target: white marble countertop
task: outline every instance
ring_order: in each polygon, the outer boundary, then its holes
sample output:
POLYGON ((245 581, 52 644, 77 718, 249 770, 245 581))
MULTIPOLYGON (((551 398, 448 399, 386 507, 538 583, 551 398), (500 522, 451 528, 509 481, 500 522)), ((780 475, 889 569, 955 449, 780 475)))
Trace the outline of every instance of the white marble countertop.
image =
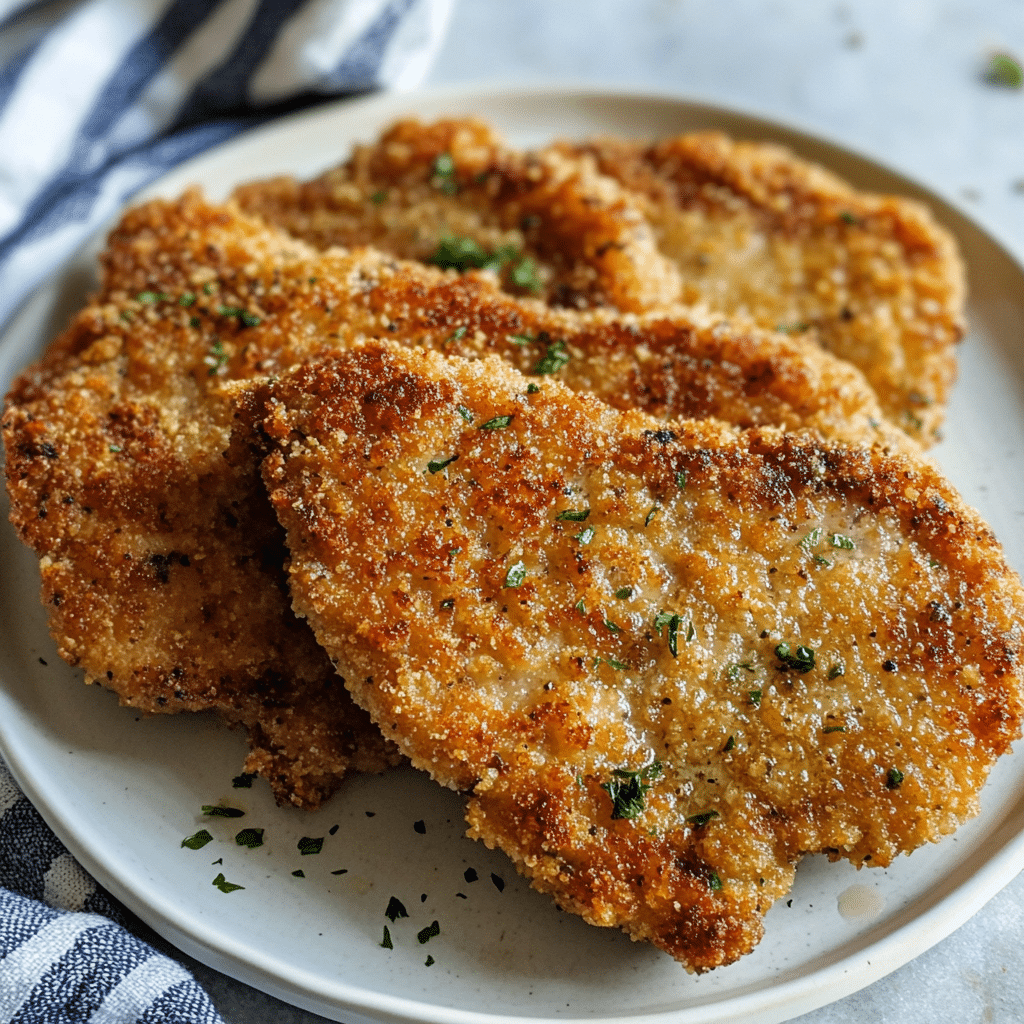
MULTIPOLYGON (((427 85, 571 83, 640 89, 720 103, 816 132, 889 163, 964 207, 1019 258, 1024 261, 1024 92, 986 85, 981 72, 990 53, 1000 48, 1024 58, 1024 3, 1016 0, 513 0, 457 0, 449 36, 427 85)), ((930 1024, 941 1019, 966 1024, 1020 1024, 1024 1016, 1024 879, 1019 876, 953 935, 867 989, 799 1018, 803 1024, 930 1024)), ((284 1004, 186 958, 229 1024, 312 1024, 323 1018, 284 1004)))

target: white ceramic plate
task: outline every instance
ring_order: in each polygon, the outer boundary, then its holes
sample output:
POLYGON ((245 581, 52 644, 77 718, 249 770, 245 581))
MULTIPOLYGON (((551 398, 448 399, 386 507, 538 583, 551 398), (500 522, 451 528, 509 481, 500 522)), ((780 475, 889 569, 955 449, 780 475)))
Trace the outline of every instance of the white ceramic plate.
MULTIPOLYGON (((886 974, 951 932, 1024 866, 1024 766, 1018 756, 1000 762, 983 796, 983 814, 955 836, 883 871, 860 872, 813 857, 801 864, 792 898, 771 909, 761 947, 741 962, 701 978, 690 977, 665 955, 615 932, 588 927, 527 888, 503 857, 463 838, 461 801, 411 770, 354 780, 321 811, 310 814, 275 807, 264 784, 233 790, 245 742, 204 716, 140 719, 61 663, 46 632, 35 561, 4 524, 0 541, 0 749, 22 787, 83 865, 137 914, 184 951, 233 976, 331 1019, 482 1023, 509 1019, 776 1023, 841 997, 886 974), (380 947, 389 897, 401 899, 410 916, 390 924, 394 950, 380 947), (241 820, 202 818, 199 807, 224 801, 247 812, 241 820), (247 851, 232 839, 241 826, 265 828, 265 846, 247 851), (181 840, 205 825, 217 838, 200 851, 180 847, 181 840), (301 837, 324 837, 323 853, 305 857, 296 848, 301 837), (224 894, 211 884, 219 871, 243 889, 224 894), (416 934, 436 920, 441 933, 423 946, 416 934)), ((345 157, 353 141, 368 140, 397 116, 477 113, 519 145, 604 132, 651 138, 710 126, 744 137, 779 140, 866 188, 924 197, 958 236, 970 271, 970 333, 962 348, 962 370, 939 459, 968 500, 979 506, 1006 545, 1010 564, 1023 568, 1024 360, 1018 333, 1024 318, 1024 273, 994 241, 956 210, 894 173, 832 144, 741 114, 670 98, 574 91, 488 91, 476 89, 380 98, 333 105, 267 127, 185 164, 148 191, 170 195, 197 181, 216 199, 238 181, 284 171, 307 176, 345 157)), ((91 283, 92 252, 77 258, 28 304, 0 346, 0 386, 33 357, 80 303, 91 283)))

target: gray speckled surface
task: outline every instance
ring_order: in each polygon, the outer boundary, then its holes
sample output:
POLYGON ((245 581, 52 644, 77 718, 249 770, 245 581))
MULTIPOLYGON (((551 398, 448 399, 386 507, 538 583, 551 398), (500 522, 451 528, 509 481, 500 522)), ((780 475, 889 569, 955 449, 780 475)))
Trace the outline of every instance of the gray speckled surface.
MULTIPOLYGON (((983 83, 980 70, 992 49, 1003 48, 1024 57, 1024 2, 1013 0, 608 0, 458 0, 448 40, 427 84, 568 82, 639 87, 730 105, 806 128, 876 156, 964 206, 1018 257, 1024 259, 1024 93, 994 88, 983 83)), ((966 1024, 1020 1024, 1024 1016, 1024 880, 1019 876, 957 932, 868 989, 799 1018, 803 1024, 930 1024, 941 1019, 966 1024)), ((229 1024, 310 1024, 323 1018, 283 1004, 187 959, 229 1024)))

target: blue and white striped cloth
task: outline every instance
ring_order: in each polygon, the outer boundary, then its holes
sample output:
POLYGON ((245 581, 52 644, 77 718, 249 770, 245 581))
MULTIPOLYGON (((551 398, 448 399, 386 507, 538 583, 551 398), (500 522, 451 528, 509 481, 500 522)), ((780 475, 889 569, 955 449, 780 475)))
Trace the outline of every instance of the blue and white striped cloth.
MULTIPOLYGON (((0 67, 0 330, 31 291, 136 191, 179 162, 281 112, 333 96, 382 88, 408 89, 423 81, 443 37, 453 0, 84 0, 76 5, 43 3, 0 0, 0 56, 11 51, 11 37, 27 38, 26 23, 39 16, 51 22, 0 67)), ((0 762, 0 1024, 127 1024, 223 1024, 211 1001, 185 969, 132 934, 126 915, 95 885, 47 827, 0 762)))

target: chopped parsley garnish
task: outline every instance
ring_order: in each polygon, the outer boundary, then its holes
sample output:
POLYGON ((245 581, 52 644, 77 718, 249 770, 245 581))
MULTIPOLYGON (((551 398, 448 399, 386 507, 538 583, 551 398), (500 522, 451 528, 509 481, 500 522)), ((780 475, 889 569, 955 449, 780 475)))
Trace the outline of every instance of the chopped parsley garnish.
POLYGON ((828 734, 840 732, 845 733, 846 731, 845 726, 840 726, 835 725, 829 726, 823 728, 823 733, 828 734))
POLYGON ((212 282, 206 282, 203 287, 203 292, 208 296, 212 294, 214 289, 214 286, 212 282))
POLYGON ((549 375, 558 372, 570 361, 570 355, 563 340, 554 340, 547 345, 546 353, 533 368, 533 372, 540 375, 549 375))
POLYGON ((622 632, 622 628, 611 620, 605 618, 603 621, 604 626, 610 631, 617 634, 622 632))
POLYGON ((263 845, 264 828, 247 828, 239 832, 235 837, 236 844, 252 849, 260 847, 263 845))
POLYGON ((536 293, 541 290, 541 284, 536 263, 528 256, 524 256, 513 264, 509 277, 512 284, 519 288, 536 293))
POLYGON ((248 327, 253 327, 261 324, 261 318, 253 314, 241 307, 231 307, 221 305, 218 310, 219 315, 238 319, 243 326, 248 327))
POLYGON ((675 479, 677 486, 681 489, 683 489, 687 486, 688 478, 687 474, 685 470, 680 470, 675 473, 675 479))
POLYGON ((776 325, 775 330, 784 333, 791 334, 804 332, 810 329, 810 324, 806 322, 801 321, 792 324, 784 323, 776 325))
POLYGON ((323 846, 324 838, 302 837, 298 842, 297 847, 301 855, 311 855, 320 853, 323 846))
POLYGON ((108 447, 109 452, 114 453, 120 453, 123 451, 122 447, 118 445, 110 444, 108 447))
POLYGON ((166 300, 169 296, 162 292, 144 291, 135 296, 137 301, 144 304, 154 304, 166 300))
POLYGON ((213 840, 213 836, 204 828, 192 835, 182 840, 181 847, 187 848, 193 850, 199 850, 213 840))
POLYGON ((484 268, 491 256, 481 245, 471 238, 451 236, 445 236, 440 239, 435 250, 425 261, 443 269, 452 269, 462 272, 472 269, 484 268))
POLYGON ((381 947, 387 949, 392 949, 394 948, 390 932, 388 926, 383 926, 383 938, 380 944, 381 947))
POLYGON ((801 539, 798 546, 805 551, 808 552, 819 543, 822 533, 821 528, 816 527, 801 539))
POLYGON ((719 875, 715 872, 711 872, 709 878, 709 886, 712 891, 721 891, 723 887, 722 881, 719 875))
POLYGON ((848 225, 858 225, 860 222, 858 218, 850 211, 844 211, 839 214, 841 220, 848 225))
POLYGON ((194 304, 196 300, 196 296, 194 292, 190 291, 186 291, 178 298, 178 305, 184 307, 188 307, 194 304))
POLYGON ((899 787, 905 778, 904 773, 897 768, 893 767, 888 770, 886 781, 888 789, 895 789, 899 787))
POLYGON ((587 526, 572 538, 578 540, 581 545, 589 544, 597 532, 593 526, 587 526))
POLYGON ((235 788, 251 788, 253 780, 257 777, 256 773, 242 773, 232 779, 232 786, 235 788))
POLYGON ((727 740, 723 748, 723 752, 729 752, 735 748, 736 744, 735 737, 734 735, 730 735, 727 740))
POLYGON ((538 385, 534 383, 529 383, 527 389, 527 394, 534 394, 539 393, 541 389, 538 385))
POLYGON ((701 827, 705 825, 710 821, 721 816, 718 811, 714 809, 692 815, 686 817, 686 821, 696 827, 701 827))
POLYGON ((748 662, 731 663, 727 668, 726 673, 729 680, 733 681, 740 677, 741 670, 753 673, 755 670, 752 662, 748 662))
POLYGON ((630 586, 624 586, 615 591, 615 597, 620 600, 628 600, 634 595, 634 589, 630 586))
POLYGON ((838 549, 853 550, 855 546, 852 539, 844 535, 833 533, 829 537, 831 546, 838 549))
POLYGON ((644 810, 646 793, 651 787, 651 781, 662 773, 662 764, 656 760, 639 770, 614 769, 610 781, 600 785, 609 795, 613 804, 611 818, 617 820, 633 820, 644 810))
POLYGON ((374 192, 370 197, 370 201, 375 205, 379 205, 387 199, 388 194, 386 190, 381 189, 374 192))
POLYGON ((748 697, 749 701, 755 708, 760 706, 762 699, 762 690, 758 689, 759 690, 753 690, 748 692, 748 697))
POLYGON ((224 349, 222 341, 216 337, 211 345, 210 352, 204 359, 204 363, 209 367, 208 371, 208 375, 213 376, 227 363, 229 358, 224 349))
POLYGON ((841 662, 832 665, 828 670, 827 677, 830 680, 837 678, 845 674, 845 665, 841 662))
POLYGON ((457 411, 462 418, 468 423, 472 423, 474 418, 473 413, 466 407, 461 404, 457 406, 457 411))
POLYGON ((494 430, 507 428, 513 419, 513 415, 509 414, 495 417, 480 426, 480 430, 494 430))
POLYGON ((518 588, 523 582, 526 576, 526 569, 524 561, 519 561, 510 567, 507 572, 503 586, 506 588, 518 588))
POLYGON ((531 344, 536 340, 533 336, 526 334, 515 334, 511 335, 507 335, 507 340, 519 347, 531 344))
POLYGON ((437 473, 444 469, 459 458, 458 453, 446 459, 428 461, 427 469, 432 475, 437 473))
POLYGON ((815 653, 813 649, 800 645, 794 648, 788 643, 784 642, 777 645, 774 652, 779 659, 781 663, 778 667, 784 670, 792 670, 802 674, 807 672, 815 667, 815 653))
POLYGON ((997 53, 992 55, 986 67, 984 78, 990 84, 1012 89, 1020 89, 1024 84, 1024 69, 1017 59, 1006 53, 997 53))
POLYGON ((446 598, 441 601, 439 605, 440 609, 445 610, 450 610, 454 608, 455 604, 455 598, 446 598))
POLYGON ((442 347, 445 347, 451 343, 460 340, 467 332, 468 328, 464 325, 455 329, 445 340, 442 347))
POLYGON ((594 660, 594 668, 597 668, 602 662, 606 664, 610 667, 616 670, 625 670, 629 668, 628 664, 619 661, 613 658, 602 658, 598 656, 594 660))
POLYGON ((417 937, 419 943, 424 944, 434 937, 438 936, 440 933, 439 921, 435 920, 428 926, 418 932, 417 937))
POLYGON ((821 555, 814 552, 813 557, 813 561, 817 564, 822 565, 826 567, 831 567, 833 563, 828 559, 821 555))
POLYGON ((646 517, 644 523, 645 528, 650 524, 659 509, 659 504, 654 504, 651 508, 646 517))
POLYGON ((679 619, 679 616, 666 612, 662 611, 655 616, 654 623, 654 627, 660 637, 663 628, 670 623, 673 618, 679 619))
POLYGON ((201 325, 202 322, 200 318, 194 316, 190 318, 189 323, 190 328, 194 329, 198 329, 201 325))
POLYGON ((233 818, 244 816, 245 812, 236 808, 223 806, 203 805, 202 810, 203 815, 233 818))
POLYGON ((454 178, 455 166, 452 156, 448 153, 441 153, 435 158, 432 170, 432 178, 431 183, 433 187, 447 194, 452 195, 458 191, 458 185, 454 178))
POLYGON ((585 599, 581 597, 578 602, 574 606, 575 610, 581 614, 586 614, 585 599))
POLYGON ((556 517, 556 521, 562 521, 583 522, 590 516, 590 509, 582 509, 580 510, 565 510, 559 513, 556 517))
POLYGON ((223 873, 219 873, 212 884, 224 893, 240 890, 245 888, 240 885, 228 882, 223 873))
POLYGON ((678 657, 678 630, 681 623, 681 617, 677 614, 660 612, 655 616, 654 627, 660 637, 663 628, 667 627, 668 633, 668 646, 673 657, 678 657))
POLYGON ((408 918, 409 915, 403 903, 395 897, 391 896, 387 907, 385 911, 385 915, 392 923, 399 918, 408 918))

